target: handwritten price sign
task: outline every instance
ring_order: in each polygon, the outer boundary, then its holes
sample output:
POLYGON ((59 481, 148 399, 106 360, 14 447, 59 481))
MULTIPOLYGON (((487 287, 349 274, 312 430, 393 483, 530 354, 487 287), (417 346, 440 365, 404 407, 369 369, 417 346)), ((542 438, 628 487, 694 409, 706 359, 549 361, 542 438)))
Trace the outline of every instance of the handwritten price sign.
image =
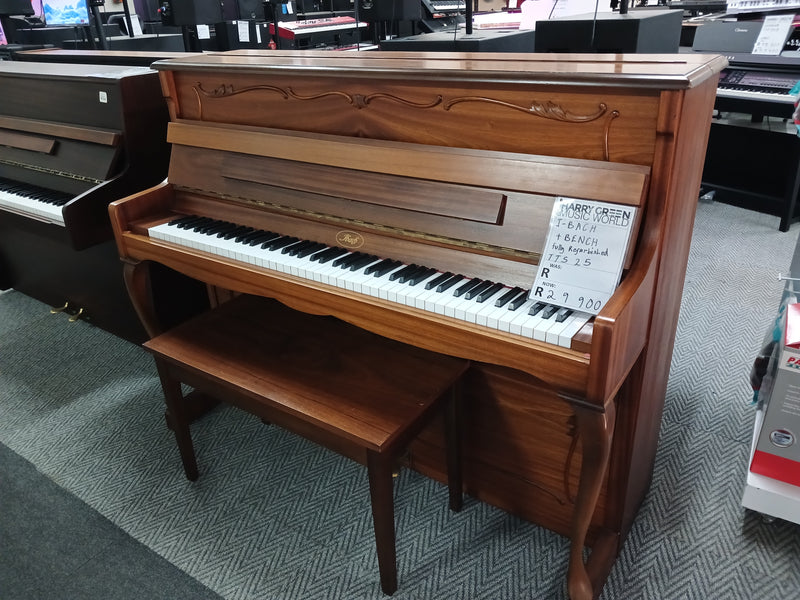
POLYGON ((596 315, 609 299, 619 283, 635 217, 636 207, 579 199, 559 197, 555 200, 546 242, 535 281, 530 294, 530 298, 596 315))

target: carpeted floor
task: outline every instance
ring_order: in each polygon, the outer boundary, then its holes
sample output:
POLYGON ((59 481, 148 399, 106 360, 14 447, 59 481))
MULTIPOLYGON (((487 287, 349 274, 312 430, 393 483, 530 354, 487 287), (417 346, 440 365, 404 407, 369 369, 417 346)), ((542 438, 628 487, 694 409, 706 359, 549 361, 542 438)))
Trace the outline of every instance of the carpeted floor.
MULTIPOLYGON (((151 359, 140 349, 83 323, 72 324, 18 292, 0 293, 0 442, 31 463, 45 478, 72 494, 130 536, 227 600, 381 599, 363 468, 233 409, 217 409, 192 427, 203 475, 195 484, 184 479, 173 438, 164 425, 162 397, 151 359)), ((800 526, 782 521, 768 523, 740 506, 754 413, 748 379, 751 365, 780 300, 782 285, 775 276, 789 269, 799 226, 786 233, 777 232, 777 219, 724 205, 703 203, 699 206, 653 484, 601 598, 611 600, 800 598, 800 526)), ((404 470, 397 484, 399 600, 562 599, 567 540, 471 499, 459 515, 448 513, 446 487, 404 470)), ((60 589, 62 579, 44 577, 31 596, 5 594, 19 549, 35 543, 34 527, 16 524, 22 513, 0 510, 0 599, 38 600, 60 589)), ((171 591, 160 572, 140 598, 203 598, 212 596, 171 591)), ((105 579, 85 576, 82 599, 109 598, 105 579)), ((0 482, 16 477, 19 468, 1 461, 0 482)), ((38 571, 47 573, 46 554, 38 571)))

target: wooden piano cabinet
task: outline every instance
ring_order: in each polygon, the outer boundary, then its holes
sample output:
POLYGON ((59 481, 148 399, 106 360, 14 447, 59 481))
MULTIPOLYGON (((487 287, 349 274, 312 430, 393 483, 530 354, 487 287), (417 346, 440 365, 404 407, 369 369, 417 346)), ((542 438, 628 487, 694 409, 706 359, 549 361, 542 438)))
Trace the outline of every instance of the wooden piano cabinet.
MULTIPOLYGON (((705 150, 722 58, 708 55, 516 55, 376 52, 331 56, 338 53, 237 51, 222 55, 194 56, 156 63, 172 121, 167 137, 173 145, 168 183, 111 205, 112 221, 131 296, 151 336, 164 330, 148 290, 150 265, 159 263, 218 288, 274 298, 298 311, 333 315, 356 326, 405 343, 473 361, 464 381, 464 482, 467 493, 570 538, 569 569, 565 582, 572 600, 597 598, 648 489, 655 455, 705 150), (282 273, 269 273, 210 254, 150 238, 148 229, 177 215, 196 214, 238 223, 333 245, 341 239, 361 240, 363 251, 529 288, 543 247, 554 196, 585 198, 638 206, 640 224, 622 282, 601 312, 566 349, 336 288, 282 273)), ((444 482, 447 467, 441 458, 444 442, 434 422, 412 443, 409 461, 415 469, 444 482)))

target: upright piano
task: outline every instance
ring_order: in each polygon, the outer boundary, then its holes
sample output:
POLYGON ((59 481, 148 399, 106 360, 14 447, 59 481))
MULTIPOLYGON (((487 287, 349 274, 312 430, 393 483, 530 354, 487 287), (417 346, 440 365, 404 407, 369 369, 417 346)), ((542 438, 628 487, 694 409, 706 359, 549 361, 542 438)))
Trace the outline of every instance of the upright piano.
MULTIPOLYGON (((473 361, 464 383, 465 487, 469 494, 570 538, 568 589, 573 600, 597 598, 650 483, 709 127, 722 57, 702 55, 567 55, 368 52, 357 54, 241 51, 155 62, 170 109, 171 164, 167 182, 111 204, 111 217, 130 295, 151 337, 165 330, 150 290, 153 265, 165 265, 208 284, 218 301, 241 292, 273 298, 302 313, 330 315, 389 338, 473 361), (544 317, 529 297, 556 196, 637 205, 641 221, 619 286, 597 316, 572 314, 579 320, 552 337, 540 325, 544 317), (490 283, 492 308, 477 308, 481 293, 453 300, 453 289, 475 279, 490 283), (508 317, 514 303, 520 317, 508 317)), ((426 429, 413 443, 408 465, 427 475, 444 481, 443 442, 437 428, 426 429)))
POLYGON ((170 151, 165 140, 168 114, 161 92, 157 73, 147 68, 88 64, 58 64, 6 61, 0 63, 0 86, 3 90, 0 105, 0 289, 14 288, 55 307, 63 307, 104 328, 131 339, 144 339, 144 332, 131 306, 121 277, 108 214, 109 202, 154 185, 166 177, 170 151))

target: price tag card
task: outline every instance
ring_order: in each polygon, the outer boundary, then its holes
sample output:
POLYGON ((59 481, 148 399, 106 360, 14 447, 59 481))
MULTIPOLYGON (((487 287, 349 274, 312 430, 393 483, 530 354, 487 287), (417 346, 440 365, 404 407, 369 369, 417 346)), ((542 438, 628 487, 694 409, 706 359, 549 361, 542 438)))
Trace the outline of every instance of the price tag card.
POLYGON ((786 40, 787 42, 794 18, 794 14, 789 14, 785 15, 772 15, 765 17, 763 24, 753 49, 752 54, 777 55, 783 50, 786 40))
POLYGON ((558 197, 555 201, 550 221, 549 230, 530 298, 597 315, 611 296, 619 283, 632 229, 635 219, 636 207, 581 199, 558 197))

